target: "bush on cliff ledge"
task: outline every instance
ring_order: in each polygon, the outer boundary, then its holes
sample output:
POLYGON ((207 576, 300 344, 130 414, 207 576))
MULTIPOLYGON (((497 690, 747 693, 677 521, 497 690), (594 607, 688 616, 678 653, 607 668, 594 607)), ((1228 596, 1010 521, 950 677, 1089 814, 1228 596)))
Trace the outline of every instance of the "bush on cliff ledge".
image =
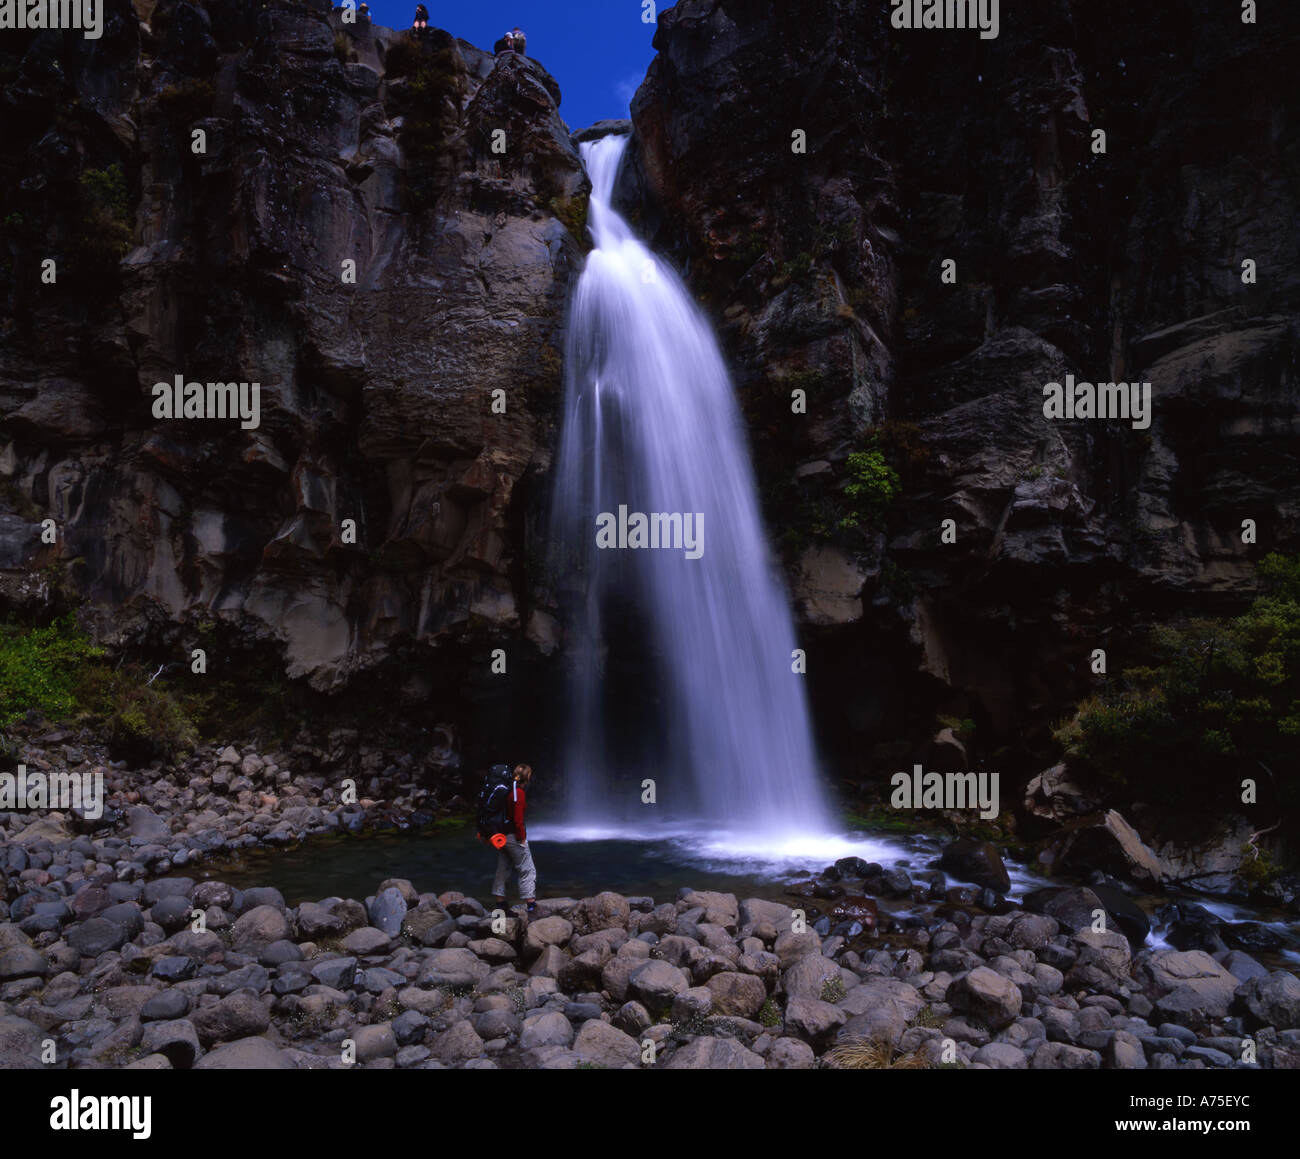
POLYGON ((1229 619, 1198 618, 1154 630, 1150 643, 1151 665, 1127 669, 1111 690, 1088 699, 1054 735, 1065 746, 1067 758, 1111 782, 1205 786, 1222 777, 1258 776, 1261 766, 1279 773, 1278 788, 1294 796, 1296 790, 1281 771, 1300 743, 1300 558, 1271 554, 1256 568, 1262 591, 1245 614, 1229 619))

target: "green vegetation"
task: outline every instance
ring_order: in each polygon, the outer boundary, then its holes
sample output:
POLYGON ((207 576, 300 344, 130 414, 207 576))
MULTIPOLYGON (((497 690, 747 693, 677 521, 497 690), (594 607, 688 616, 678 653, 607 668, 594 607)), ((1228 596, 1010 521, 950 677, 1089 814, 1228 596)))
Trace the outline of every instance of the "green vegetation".
POLYGON ((837 977, 824 982, 820 996, 822 1001, 830 1003, 837 1003, 845 997, 845 987, 842 978, 837 977))
POLYGON ((884 453, 874 444, 870 449, 850 454, 847 461, 849 479, 842 491, 849 510, 838 525, 842 531, 881 523, 887 510, 898 496, 901 485, 898 473, 887 463, 884 453))
POLYGON ((52 721, 71 716, 79 706, 79 694, 85 665, 103 656, 103 649, 95 648, 70 615, 45 627, 27 630, 11 625, 0 625, 0 728, 11 725, 33 710, 52 721))
MULTIPOLYGON (((1293 758, 1300 732, 1300 558, 1270 554, 1256 569, 1263 590, 1246 613, 1229 619, 1197 618, 1155 629, 1149 644, 1150 666, 1128 668, 1108 690, 1085 701, 1055 733, 1069 759, 1115 785, 1143 782, 1171 790, 1205 786, 1227 777, 1238 778, 1243 769, 1283 767, 1293 758)), ((1276 784, 1281 793, 1294 795, 1297 789, 1283 777, 1276 784)))
POLYGON ((762 1026, 769 1028, 779 1025, 781 1021, 781 1012, 773 999, 769 997, 764 1002, 757 1014, 756 1019, 762 1026))
POLYGON ((585 252, 590 250, 591 244, 587 229, 589 202, 589 196, 584 194, 566 198, 557 196, 550 198, 547 204, 548 209, 566 228, 579 244, 585 252))
POLYGON ((951 729, 955 737, 963 744, 968 746, 972 744, 975 738, 976 730, 975 722, 969 718, 958 718, 954 716, 941 716, 937 717, 939 725, 951 729))
POLYGON ((86 204, 82 219, 83 242, 93 259, 108 264, 116 264, 129 248, 133 237, 128 186, 121 163, 114 162, 104 169, 90 168, 83 171, 80 180, 86 204))
POLYGON ((935 1012, 931 1006, 926 1005, 913 1021, 913 1025, 928 1028, 939 1029, 944 1023, 944 1018, 935 1012))

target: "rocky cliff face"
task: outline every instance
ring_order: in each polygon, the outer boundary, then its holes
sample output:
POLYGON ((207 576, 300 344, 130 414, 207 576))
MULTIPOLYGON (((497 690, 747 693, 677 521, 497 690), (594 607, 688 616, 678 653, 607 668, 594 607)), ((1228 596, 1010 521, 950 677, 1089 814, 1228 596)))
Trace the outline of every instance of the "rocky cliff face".
MULTIPOLYGON (((981 750, 1005 772, 1041 770, 1050 723, 1095 683, 1088 656, 1105 647, 1113 672, 1135 652, 1145 625, 1180 609, 1227 610, 1245 598, 1257 556, 1300 546, 1296 460, 1300 164, 1293 79, 1300 20, 1283 10, 1241 26, 1236 8, 1197 0, 1168 15, 1101 0, 1047 0, 1030 15, 1005 11, 999 35, 891 29, 886 5, 688 0, 661 14, 656 59, 634 104, 634 143, 620 189, 630 217, 681 267, 720 328, 747 413, 765 502, 812 650, 811 691, 838 771, 892 772, 932 731, 936 711, 974 719, 981 750), (1151 424, 1044 418, 1042 386, 1066 377, 1153 383, 1151 424), (900 469, 902 492, 883 517, 842 531, 851 454, 875 445, 900 469), (1257 523, 1257 544, 1242 543, 1242 519, 1257 523)), ((199 640, 269 649, 287 673, 335 691, 384 666, 406 674, 412 704, 493 703, 487 649, 501 645, 537 679, 558 635, 534 561, 558 407, 560 330, 569 277, 581 258, 586 180, 559 109, 559 87, 535 61, 493 58, 444 34, 343 26, 323 3, 111 1, 103 40, 12 32, 0 41, 5 126, 0 211, 6 300, 0 346, 0 571, 10 600, 40 602, 59 562, 105 641, 183 658, 199 640), (153 418, 150 390, 175 379, 261 383, 261 424, 153 418), (43 518, 56 520, 56 543, 41 543, 43 518)), ((963 759, 951 735, 930 756, 963 759)))
POLYGON ((1054 716, 1100 681, 1090 673, 1091 650, 1107 649, 1112 673, 1137 651, 1144 626, 1179 609, 1225 610, 1243 598, 1260 554, 1300 546, 1300 477, 1294 455, 1300 303, 1297 95, 1289 73, 1300 39, 1294 11, 1242 26, 1238 9, 1199 1, 1172 13, 1054 0, 1024 14, 1005 10, 997 40, 962 31, 895 31, 885 6, 832 1, 782 13, 752 0, 684 0, 660 18, 656 58, 633 106, 637 161, 624 186, 628 201, 646 200, 642 224, 681 264, 720 323, 750 421, 772 521, 787 550, 795 593, 815 649, 810 676, 828 740, 886 770, 904 755, 899 725, 923 730, 936 710, 972 718, 1004 770, 1035 761, 1054 716), (900 466, 903 492, 882 523, 867 532, 807 539, 822 504, 842 502, 850 454, 876 441, 900 466), (1045 419, 1042 386, 1070 374, 1080 381, 1150 381, 1154 401, 1149 429, 1124 421, 1045 419), (808 415, 791 414, 791 389, 807 390, 808 415), (1258 526, 1257 544, 1243 543, 1243 519, 1258 526), (941 541, 944 519, 955 521, 956 543, 941 541), (1246 258, 1259 270, 1254 285, 1242 282, 1246 258), (944 282, 944 260, 955 261, 956 283, 944 282))
POLYGON ((10 579, 62 560, 106 643, 147 644, 184 659, 205 630, 232 648, 259 641, 281 654, 286 673, 334 689, 387 659, 421 657, 420 648, 457 645, 415 687, 463 682, 472 656, 505 638, 551 649, 549 622, 531 606, 526 559, 530 514, 553 447, 562 317, 569 275, 579 260, 587 181, 558 110, 560 89, 539 63, 514 56, 500 61, 435 29, 417 37, 341 20, 322 3, 113 4, 102 41, 10 32, 0 43, 5 84, 4 194, 6 320, 0 396, 0 466, 4 479, 0 556, 10 579), (213 419, 155 419, 151 388, 175 380, 260 382, 260 425, 213 419), (57 543, 41 544, 39 519, 56 519, 57 543), (42 285, 41 261, 54 259, 58 281, 42 285))

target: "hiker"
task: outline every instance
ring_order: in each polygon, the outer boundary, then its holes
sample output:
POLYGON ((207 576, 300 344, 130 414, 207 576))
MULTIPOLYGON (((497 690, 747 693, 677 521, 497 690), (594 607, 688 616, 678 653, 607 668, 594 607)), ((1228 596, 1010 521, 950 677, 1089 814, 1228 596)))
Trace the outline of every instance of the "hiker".
POLYGON ((517 27, 509 34, 513 40, 513 50, 522 56, 526 54, 526 37, 522 30, 517 27))
POLYGON ((514 52, 514 41, 512 32, 508 32, 494 44, 494 54, 499 56, 506 52, 514 52))
POLYGON ((428 11, 425 4, 417 4, 413 24, 413 28, 420 29, 427 29, 428 25, 428 11))
POLYGON ((359 5, 358 11, 359 15, 369 21, 369 4, 364 2, 359 5))
POLYGON ((492 766, 479 795, 477 823, 479 837, 498 849, 498 862, 492 890, 497 906, 505 909, 508 879, 512 870, 517 874, 520 895, 530 915, 536 910, 535 888, 536 871, 527 841, 525 823, 526 791, 532 775, 531 766, 519 764, 512 769, 506 765, 492 766))

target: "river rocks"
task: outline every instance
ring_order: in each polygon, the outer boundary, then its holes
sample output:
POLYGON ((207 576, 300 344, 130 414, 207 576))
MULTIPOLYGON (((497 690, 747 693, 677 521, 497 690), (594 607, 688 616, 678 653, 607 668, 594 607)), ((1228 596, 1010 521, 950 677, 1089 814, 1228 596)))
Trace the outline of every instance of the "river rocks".
POLYGON ((104 917, 96 917, 77 924, 67 935, 67 941, 76 951, 86 957, 95 958, 108 951, 119 949, 128 939, 129 933, 125 925, 104 917))
POLYGON ((221 1045, 204 1056, 195 1066, 195 1070, 222 1069, 249 1070, 280 1070, 295 1069, 295 1064, 288 1054, 263 1037, 254 1036, 221 1045))
POLYGON ((1226 1017, 1238 984, 1236 979, 1204 951, 1171 951, 1156 952, 1137 965, 1135 972, 1149 987, 1156 1002, 1156 1011, 1168 1021, 1195 1028, 1203 1026, 1211 1019, 1226 1017))
POLYGON ((253 953, 276 941, 287 939, 291 933, 289 923, 281 909, 269 904, 258 904, 247 910, 235 921, 232 933, 232 945, 236 950, 253 953))
POLYGON ((958 838, 943 849, 940 860, 941 867, 960 880, 987 887, 1004 894, 1010 890, 1010 879, 997 848, 992 843, 969 838, 958 838))
POLYGON ((202 1044, 206 1046, 259 1034, 268 1029, 270 1022, 268 1009, 252 989, 235 991, 214 1005, 201 1007, 190 1015, 189 1020, 194 1027, 202 1044))
POLYGON ((525 957, 533 958, 539 955, 549 946, 559 947, 565 945, 573 935, 574 925, 563 917, 552 916, 535 920, 529 923, 525 935, 525 957))
POLYGON ((709 978, 706 987, 711 997, 713 1010, 720 1014, 738 1016, 744 1018, 754 1018, 767 998, 767 990, 762 980, 751 974, 722 971, 709 978))
POLYGON ((1101 1056, 1097 1051, 1058 1042, 1045 1042, 1034 1052, 1030 1065, 1034 1070, 1082 1070, 1099 1069, 1102 1061, 1101 1056))
POLYGON ((1300 1029, 1300 980, 1290 973, 1276 972, 1263 978, 1255 977, 1243 983, 1236 992, 1238 1002, 1258 1025, 1270 1026, 1278 1030, 1300 1029))
POLYGON ((491 967, 477 958, 470 950, 461 948, 436 950, 428 959, 419 977, 419 984, 425 986, 439 986, 451 988, 472 987, 491 972, 491 967))
POLYGON ((568 1047, 574 1038, 574 1030, 567 1018, 555 1011, 546 1011, 531 1015, 525 1019, 519 1038, 519 1046, 521 1050, 527 1051, 549 1046, 559 1046, 568 1047))
POLYGON ((839 967, 833 960, 826 958, 818 952, 801 956, 781 974, 781 985, 785 993, 791 997, 820 998, 828 984, 842 981, 839 967))
POLYGON ((812 1045, 822 1047, 827 1046, 838 1029, 846 1023, 848 1016, 844 1010, 826 1001, 792 996, 786 1004, 784 1022, 787 1033, 812 1045))
POLYGON ((326 938, 341 936, 344 931, 344 920, 342 915, 332 912, 320 904, 307 902, 300 905, 296 911, 296 923, 299 935, 305 940, 316 942, 326 938))
POLYGON ((985 967, 981 967, 954 981, 947 991, 945 1001, 955 1010, 968 1012, 973 1019, 992 1030, 998 1030, 1014 1021, 1021 1009, 1023 1000, 1020 989, 1010 980, 985 967))
POLYGON ((614 892, 605 892, 581 901, 571 916, 576 929, 581 933, 588 933, 604 929, 617 928, 626 929, 631 911, 625 898, 614 892))
POLYGON ((183 1018, 189 1013, 192 1003, 189 996, 174 986, 155 992, 140 1009, 139 1016, 143 1022, 164 1021, 183 1018))
POLYGON ((716 925, 733 934, 736 930, 739 913, 739 904, 735 895, 705 891, 687 891, 680 900, 680 905, 687 909, 701 907, 704 911, 699 920, 700 924, 716 925))
POLYGON ((706 1036, 691 1041, 678 1049, 666 1065, 666 1069, 680 1070, 737 1069, 763 1069, 765 1065, 763 1058, 732 1039, 706 1036))
POLYGON ((408 904, 400 889, 394 885, 380 891, 370 906, 369 917, 372 926, 391 938, 399 934, 408 909, 408 904))
POLYGON ((51 973, 51 967, 44 955, 31 947, 19 945, 0 951, 0 982, 6 982, 25 977, 44 977, 51 973))
POLYGON ((689 985, 681 970, 663 961, 650 960, 639 966, 629 975, 629 992, 631 997, 640 1002, 652 1013, 670 1008, 674 997, 687 989, 689 985))
POLYGON ((143 1050, 150 1054, 155 1053, 164 1055, 175 1069, 187 1069, 193 1066, 201 1052, 199 1037, 193 1024, 188 1019, 176 1019, 152 1023, 145 1027, 141 1042, 143 1050))
POLYGON ((374 927, 364 927, 351 931, 340 943, 341 948, 350 955, 364 956, 377 954, 391 945, 392 939, 388 934, 374 927))
MULTIPOLYGON (((530 920, 517 909, 495 928, 483 900, 452 891, 420 893, 411 882, 389 879, 365 900, 331 897, 287 907, 279 890, 179 877, 151 852, 135 863, 124 820, 60 846, 34 839, 0 867, 9 895, 0 931, 0 1001, 57 1046, 70 1068, 130 1065, 189 1068, 205 1064, 337 1067, 344 1037, 358 1044, 356 1065, 369 1068, 816 1067, 833 1046, 865 1039, 937 1062, 936 1040, 954 1039, 960 1064, 981 1069, 1238 1067, 1244 1037, 1257 1039, 1259 1067, 1284 1067, 1293 1052, 1295 984, 1290 975, 1272 975, 1240 949, 1189 962, 1141 947, 1138 915, 1125 926, 1126 895, 1098 874, 1098 885, 1030 894, 1025 910, 972 888, 959 908, 912 900, 950 887, 948 879, 914 863, 905 871, 843 858, 803 903, 809 927, 796 934, 790 905, 718 892, 685 890, 673 903, 608 893, 583 899, 544 899, 530 920), (204 912, 207 930, 190 928, 194 909, 204 912), (1104 912, 1106 933, 1094 932, 1095 908, 1104 912), (656 1042, 656 1060, 649 1062, 643 1040, 656 1042)), ((204 825, 238 814, 239 790, 204 825)), ((254 771, 281 792, 271 770, 289 763, 285 755, 254 771)), ((1259 940, 1261 932, 1237 922, 1232 937, 1259 940)))
POLYGON ((572 1051, 581 1058, 606 1068, 612 1069, 638 1065, 641 1060, 641 1052, 636 1040, 608 1023, 595 1019, 584 1022, 573 1041, 572 1051))

